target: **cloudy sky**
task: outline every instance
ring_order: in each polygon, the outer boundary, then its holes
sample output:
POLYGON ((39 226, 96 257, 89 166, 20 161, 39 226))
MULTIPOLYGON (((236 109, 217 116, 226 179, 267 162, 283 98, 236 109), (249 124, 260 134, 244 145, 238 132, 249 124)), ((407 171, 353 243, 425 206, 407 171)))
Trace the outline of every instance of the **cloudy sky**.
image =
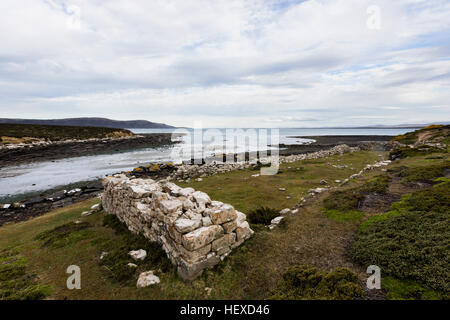
POLYGON ((319 1, 279 0, 179 0, 69 0, 0 0, 0 117, 25 118, 57 118, 87 116, 98 116, 119 119, 143 119, 180 126, 193 126, 194 120, 201 120, 205 127, 302 127, 439 122, 450 120, 450 0, 323 0, 319 1))

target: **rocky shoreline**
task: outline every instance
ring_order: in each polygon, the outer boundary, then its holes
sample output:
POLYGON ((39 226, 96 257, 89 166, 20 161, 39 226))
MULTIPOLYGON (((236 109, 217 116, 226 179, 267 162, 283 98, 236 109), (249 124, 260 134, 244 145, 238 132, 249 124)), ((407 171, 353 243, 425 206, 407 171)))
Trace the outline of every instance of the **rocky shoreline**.
POLYGON ((375 135, 368 136, 362 135, 339 135, 334 136, 293 136, 289 138, 311 139, 316 141, 311 143, 302 145, 280 144, 280 155, 288 155, 315 152, 331 148, 338 145, 345 144, 351 147, 355 147, 357 146, 363 149, 372 149, 374 148, 382 150, 389 146, 394 136, 382 135, 379 136, 375 135))
POLYGON ((173 144, 171 133, 159 133, 157 134, 142 134, 129 137, 115 138, 80 140, 73 140, 57 142, 52 142, 15 146, 4 146, 0 148, 0 167, 7 166, 25 164, 41 161, 49 161, 80 156, 85 156, 106 153, 111 153, 144 148, 154 147, 173 144))

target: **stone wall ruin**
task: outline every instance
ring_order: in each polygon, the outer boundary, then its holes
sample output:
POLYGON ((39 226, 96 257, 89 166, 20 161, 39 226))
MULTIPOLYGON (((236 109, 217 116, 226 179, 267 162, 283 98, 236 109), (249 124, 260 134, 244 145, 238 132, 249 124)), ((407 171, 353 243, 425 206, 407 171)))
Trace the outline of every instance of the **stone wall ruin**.
POLYGON ((253 234, 246 219, 246 215, 234 209, 231 205, 216 201, 212 201, 206 193, 189 188, 182 188, 171 182, 160 183, 150 179, 131 179, 122 174, 105 178, 103 182, 105 189, 101 197, 103 209, 108 213, 116 215, 128 228, 132 232, 143 235, 151 241, 155 241, 161 244, 173 264, 177 266, 179 275, 186 280, 191 280, 200 275, 205 268, 212 268, 227 256, 232 250, 240 245, 253 234))

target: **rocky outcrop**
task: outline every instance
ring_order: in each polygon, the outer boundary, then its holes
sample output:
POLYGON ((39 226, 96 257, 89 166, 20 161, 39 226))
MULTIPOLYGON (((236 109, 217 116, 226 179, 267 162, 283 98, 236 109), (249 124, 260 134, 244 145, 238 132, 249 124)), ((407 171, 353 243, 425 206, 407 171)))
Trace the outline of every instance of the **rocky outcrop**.
POLYGON ((101 197, 104 210, 108 213, 116 215, 127 226, 130 231, 143 235, 151 241, 160 243, 170 259, 178 268, 178 273, 183 279, 191 280, 200 275, 205 268, 211 268, 220 262, 235 248, 251 237, 253 233, 246 220, 245 214, 237 211, 231 205, 216 201, 212 201, 206 193, 189 188, 182 188, 171 182, 158 183, 151 179, 131 179, 121 174, 104 179, 104 192, 101 197))

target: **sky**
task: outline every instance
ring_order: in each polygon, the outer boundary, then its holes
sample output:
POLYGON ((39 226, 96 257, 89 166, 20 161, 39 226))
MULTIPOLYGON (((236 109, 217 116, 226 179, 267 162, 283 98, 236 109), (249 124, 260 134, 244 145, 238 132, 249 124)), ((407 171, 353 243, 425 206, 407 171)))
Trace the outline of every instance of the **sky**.
POLYGON ((48 119, 74 117, 104 117, 121 120, 141 119, 173 125, 190 127, 199 122, 205 127, 308 127, 382 125, 413 123, 438 123, 450 120, 450 0, 324 0, 320 1, 264 0, 107 0, 0 0, 0 117, 48 119))

